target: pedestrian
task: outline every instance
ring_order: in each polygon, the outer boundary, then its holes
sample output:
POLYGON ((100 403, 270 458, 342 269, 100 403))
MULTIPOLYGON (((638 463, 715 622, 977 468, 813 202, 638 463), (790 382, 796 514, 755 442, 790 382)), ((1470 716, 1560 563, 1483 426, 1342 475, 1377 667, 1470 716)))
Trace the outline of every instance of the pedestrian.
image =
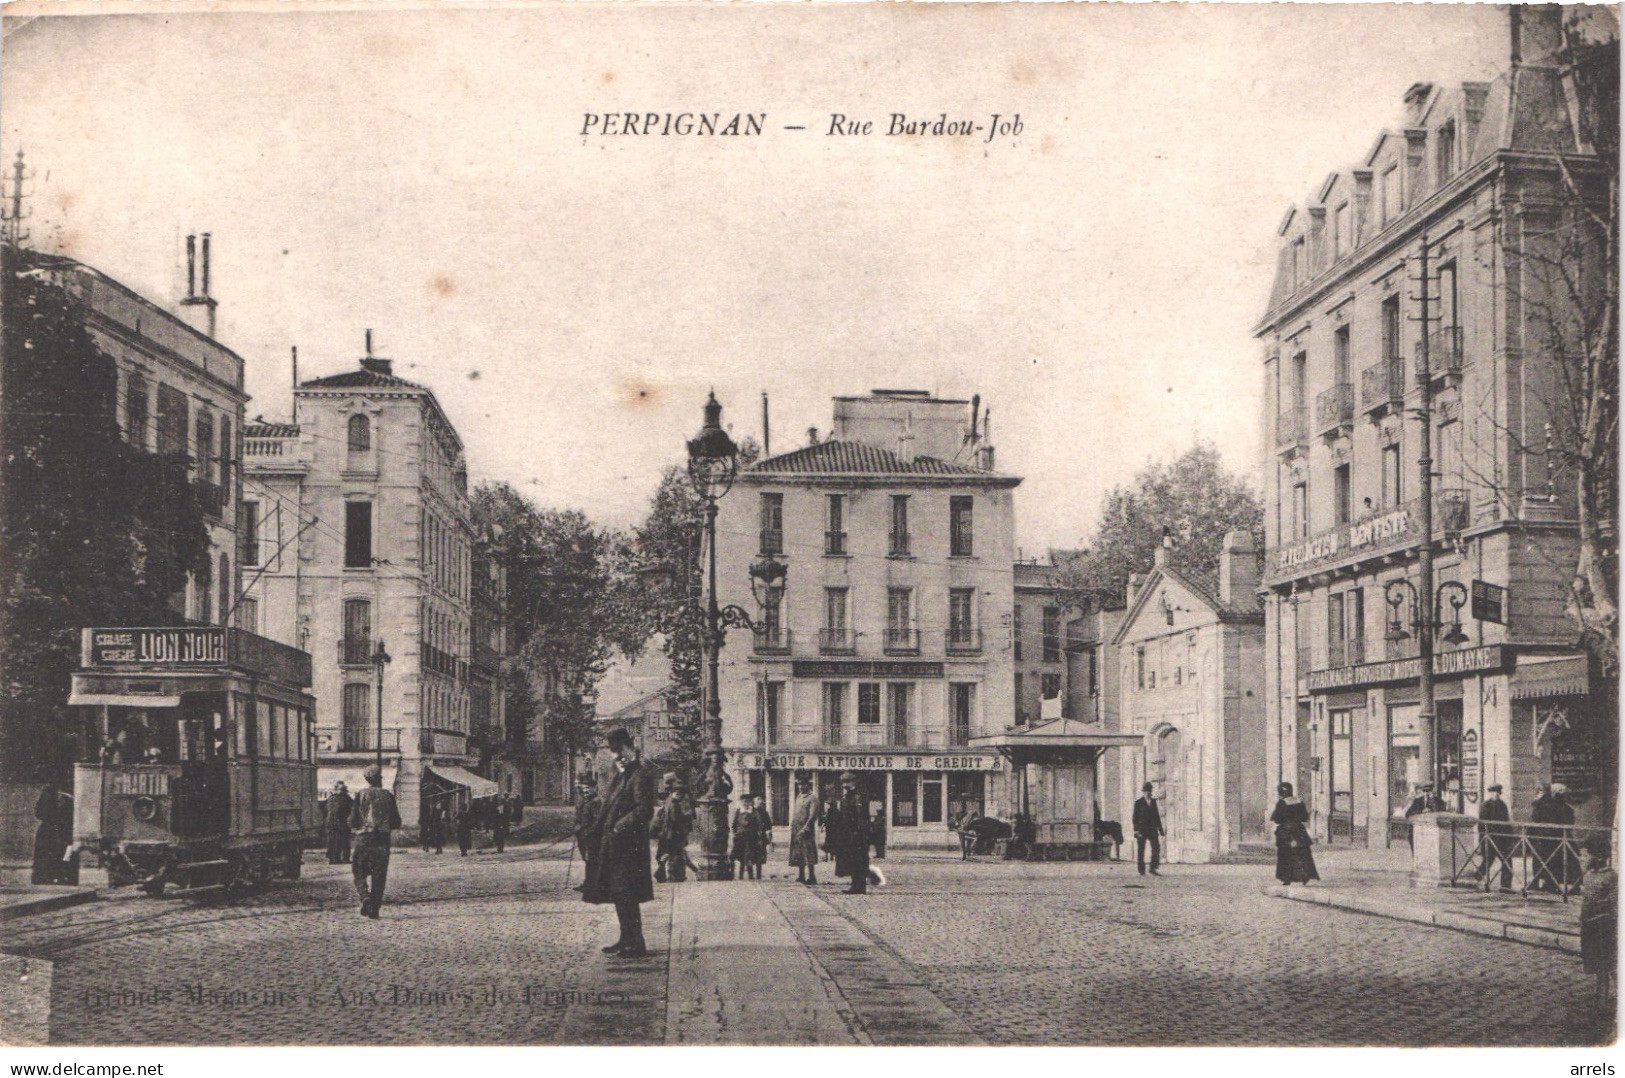
POLYGON ((835 856, 835 876, 850 878, 850 885, 843 894, 866 894, 870 881, 879 882, 879 877, 871 871, 869 863, 870 835, 870 816, 866 797, 859 792, 856 773, 848 771, 840 775, 841 791, 826 819, 826 846, 835 856))
POLYGON ((1530 818, 1534 826, 1529 827, 1530 847, 1534 862, 1531 886, 1532 890, 1555 893, 1561 890, 1557 881, 1561 857, 1562 833, 1559 829, 1545 825, 1557 823, 1561 816, 1552 786, 1546 785, 1532 804, 1530 818))
POLYGON ((811 779, 803 777, 796 780, 797 796, 790 816, 788 861, 789 865, 798 869, 798 883, 816 884, 816 867, 818 855, 816 830, 823 817, 820 802, 813 792, 811 779))
POLYGON ((1276 839, 1277 857, 1276 876, 1284 886, 1296 882, 1305 884, 1319 878, 1311 851, 1311 838, 1307 827, 1308 811, 1305 805, 1294 796, 1294 788, 1290 782, 1281 782, 1278 787, 1278 800, 1270 818, 1276 826, 1276 839))
POLYGON ((344 781, 337 781, 327 800, 326 832, 327 842, 327 858, 330 864, 348 864, 351 859, 351 843, 350 816, 353 800, 344 781))
POLYGON ((596 789, 596 785, 589 774, 582 777, 578 785, 578 793, 573 833, 585 867, 589 867, 598 850, 590 840, 601 806, 596 789))
POLYGON ((1592 834, 1584 843, 1586 861, 1581 908, 1581 950, 1584 970, 1596 976, 1596 1006, 1612 1011, 1610 1004, 1617 968, 1617 874, 1610 864, 1612 852, 1610 838, 1604 834, 1592 834))
POLYGON ((507 841, 510 835, 511 817, 511 808, 505 801, 499 800, 494 807, 492 829, 494 845, 498 853, 504 852, 507 841))
POLYGON ((633 738, 623 727, 610 731, 606 742, 615 759, 616 773, 604 797, 600 812, 588 835, 588 844, 598 851, 588 862, 582 900, 592 904, 614 904, 621 932, 616 942, 603 948, 604 953, 630 958, 648 955, 639 905, 654 899, 650 863, 649 826, 654 810, 655 793, 653 776, 637 757, 633 738))
POLYGON ((427 854, 432 849, 435 854, 442 853, 445 839, 446 820, 444 814, 445 810, 435 797, 431 796, 431 800, 426 812, 420 837, 422 851, 427 854))
POLYGON ((1503 787, 1499 782, 1489 785, 1478 813, 1480 822, 1482 861, 1480 875, 1488 891, 1496 865, 1500 865, 1500 892, 1511 892, 1513 879, 1511 826, 1509 807, 1501 798, 1503 787))
POLYGON ((350 822, 355 833, 352 856, 352 870, 356 889, 361 901, 361 915, 378 920, 384 894, 390 857, 391 832, 400 827, 402 822, 393 793, 382 788, 382 770, 374 763, 363 772, 367 787, 356 796, 351 812, 350 822))
POLYGON ((457 842, 461 857, 467 857, 472 845, 474 823, 472 805, 464 805, 456 813, 454 823, 457 842))
POLYGON ((37 799, 34 812, 38 825, 34 841, 31 879, 34 884, 66 884, 71 873, 65 865, 67 851, 72 841, 72 796, 65 792, 60 782, 53 780, 46 783, 37 799))
POLYGON ((1561 783, 1553 783, 1551 787, 1552 808, 1550 813, 1552 823, 1560 825, 1556 832, 1557 853, 1554 866, 1559 882, 1564 892, 1570 892, 1579 885, 1582 868, 1578 845, 1573 828, 1576 819, 1573 807, 1567 800, 1567 786, 1561 783))
POLYGON ((875 859, 880 860, 885 858, 887 833, 883 810, 876 810, 871 819, 871 841, 875 859))
POLYGON ((1166 834, 1160 815, 1160 811, 1153 794, 1154 787, 1150 781, 1142 785, 1142 796, 1134 802, 1132 813, 1132 826, 1135 838, 1137 867, 1140 875, 1145 875, 1147 871, 1145 852, 1148 844, 1151 852, 1149 871, 1151 875, 1159 875, 1161 839, 1166 834))
POLYGON ((752 798, 752 810, 756 817, 758 840, 755 850, 754 874, 757 879, 762 878, 762 870, 766 862, 769 848, 774 844, 773 831, 773 822, 764 797, 755 794, 752 798))
POLYGON ((655 876, 656 882, 682 882, 686 880, 686 847, 694 816, 692 808, 688 803, 685 788, 676 773, 668 773, 663 780, 664 797, 656 812, 652 831, 656 839, 657 867, 655 876))
POLYGON ((731 821, 731 831, 733 838, 732 858, 737 867, 737 879, 759 878, 759 858, 758 851, 764 841, 761 833, 760 818, 755 811, 753 796, 746 794, 741 799, 740 805, 735 809, 731 821))

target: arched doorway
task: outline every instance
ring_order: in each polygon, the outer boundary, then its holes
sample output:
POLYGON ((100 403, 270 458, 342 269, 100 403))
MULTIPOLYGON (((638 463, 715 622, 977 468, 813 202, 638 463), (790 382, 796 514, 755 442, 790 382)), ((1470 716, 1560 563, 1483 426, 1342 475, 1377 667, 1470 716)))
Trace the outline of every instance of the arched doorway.
POLYGON ((1147 781, 1152 783, 1166 836, 1163 841, 1164 860, 1173 863, 1182 862, 1185 803, 1184 772, 1184 738, 1179 728, 1164 724, 1152 729, 1147 764, 1147 781))

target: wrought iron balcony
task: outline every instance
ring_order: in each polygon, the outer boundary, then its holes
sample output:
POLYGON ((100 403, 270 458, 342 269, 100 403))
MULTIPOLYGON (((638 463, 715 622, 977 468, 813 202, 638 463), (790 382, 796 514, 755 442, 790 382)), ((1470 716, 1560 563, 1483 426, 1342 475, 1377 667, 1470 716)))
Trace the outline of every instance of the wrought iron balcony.
POLYGON ((836 747, 842 745, 843 728, 841 724, 826 722, 821 725, 820 734, 820 744, 827 747, 836 747))
POLYGON ((951 747, 967 747, 970 739, 970 728, 968 723, 952 722, 948 728, 948 742, 951 747))
POLYGON ((901 557, 911 556, 911 533, 894 531, 890 533, 888 552, 890 556, 901 557))
POLYGON ((765 555, 769 554, 778 555, 784 552, 783 529, 764 528, 760 530, 759 553, 765 555))
POLYGON ((1307 442, 1307 417, 1302 409, 1294 407, 1279 412, 1276 430, 1276 445, 1279 450, 1302 447, 1307 442))
POLYGON ((380 750, 380 733, 382 737, 382 751, 399 752, 401 730, 397 728, 386 728, 381 731, 374 725, 361 723, 347 723, 342 727, 339 742, 339 751, 348 752, 375 752, 380 750))
POLYGON ((367 667, 372 665, 372 657, 375 645, 374 640, 368 636, 341 637, 337 645, 339 666, 367 667))
POLYGON ((951 655, 970 655, 979 654, 982 650, 982 642, 980 629, 972 626, 951 626, 946 632, 946 652, 951 655))
POLYGON ((819 648, 821 652, 828 654, 849 654, 855 650, 855 641, 850 629, 842 628, 827 628, 819 631, 819 648))
POLYGON ((1328 656, 1326 667, 1331 668, 1360 665, 1366 661, 1364 640, 1360 638, 1349 638, 1341 640, 1328 641, 1328 656))
POLYGON ((917 629, 889 626, 885 629, 884 650, 887 654, 918 654, 920 650, 920 635, 917 629))
POLYGON ((1431 377, 1435 380, 1452 375, 1459 376, 1462 370, 1463 358, 1463 338, 1461 326, 1446 326, 1435 330, 1429 337, 1429 368, 1431 377))
POLYGON ((754 649, 757 654, 789 654, 792 648, 792 634, 790 630, 782 627, 772 627, 758 630, 754 635, 754 649))
POLYGON ((898 747, 905 747, 911 744, 910 737, 910 726, 906 723, 894 723, 888 723, 886 730, 887 744, 898 747))
POLYGON ((825 536, 826 543, 825 552, 827 556, 843 556, 847 554, 847 533, 843 531, 826 531, 825 536))
POLYGON ((1470 524, 1470 497, 1468 491, 1458 488, 1441 489, 1435 493, 1434 527, 1436 531, 1447 534, 1460 533, 1470 524))
POLYGON ((1317 431, 1322 434, 1334 433, 1352 424, 1354 413, 1353 387, 1351 383, 1340 382, 1317 395, 1315 416, 1317 431))
POLYGON ((1367 412, 1392 406, 1403 399, 1404 394, 1402 362, 1390 358, 1362 370, 1361 383, 1361 409, 1367 412))

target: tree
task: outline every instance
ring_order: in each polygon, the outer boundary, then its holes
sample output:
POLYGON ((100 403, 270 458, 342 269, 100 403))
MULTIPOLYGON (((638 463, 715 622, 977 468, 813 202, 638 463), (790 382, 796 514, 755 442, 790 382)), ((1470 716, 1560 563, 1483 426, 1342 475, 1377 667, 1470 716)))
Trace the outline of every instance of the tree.
POLYGON ((594 525, 579 511, 541 510, 507 483, 478 486, 472 499, 476 525, 499 535, 500 558, 507 572, 512 662, 523 676, 524 690, 517 695, 521 717, 540 724, 550 747, 572 754, 593 748, 593 707, 588 702, 616 649, 634 656, 648 637, 632 588, 631 549, 624 536, 594 525))
POLYGON ((1065 564, 1059 576, 1062 589, 1084 604, 1114 603, 1122 599, 1131 574, 1149 571, 1166 528, 1176 541, 1168 561, 1174 569, 1209 573, 1217 566, 1224 536, 1231 530, 1246 530, 1261 542, 1263 515, 1260 497, 1245 480, 1227 471, 1215 446, 1200 441, 1173 461, 1154 463, 1136 475, 1130 486, 1113 488, 1103 499, 1101 519, 1085 549, 1065 564))
POLYGON ((185 588, 189 574, 205 581, 210 570, 209 541, 203 507, 189 480, 186 453, 157 457, 125 442, 117 425, 117 366, 91 339, 79 303, 51 277, 50 267, 30 252, 7 247, 0 254, 0 298, 5 312, 3 348, 5 394, 0 456, 5 502, 0 508, 0 733, 0 756, 7 778, 21 782, 65 777, 76 750, 67 703, 70 672, 78 665, 80 629, 92 626, 179 624, 174 596, 185 588))

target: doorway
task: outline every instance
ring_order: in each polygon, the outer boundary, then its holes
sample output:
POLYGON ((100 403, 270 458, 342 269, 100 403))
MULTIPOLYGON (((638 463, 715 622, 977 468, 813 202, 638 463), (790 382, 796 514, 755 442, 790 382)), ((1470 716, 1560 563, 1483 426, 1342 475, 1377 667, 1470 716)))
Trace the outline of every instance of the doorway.
POLYGON ((1176 727, 1165 727, 1153 740, 1152 751, 1147 768, 1147 780, 1153 784, 1153 795, 1157 800, 1163 826, 1166 833, 1164 840, 1164 860, 1176 864, 1182 860, 1184 805, 1184 743, 1181 731, 1176 727))

